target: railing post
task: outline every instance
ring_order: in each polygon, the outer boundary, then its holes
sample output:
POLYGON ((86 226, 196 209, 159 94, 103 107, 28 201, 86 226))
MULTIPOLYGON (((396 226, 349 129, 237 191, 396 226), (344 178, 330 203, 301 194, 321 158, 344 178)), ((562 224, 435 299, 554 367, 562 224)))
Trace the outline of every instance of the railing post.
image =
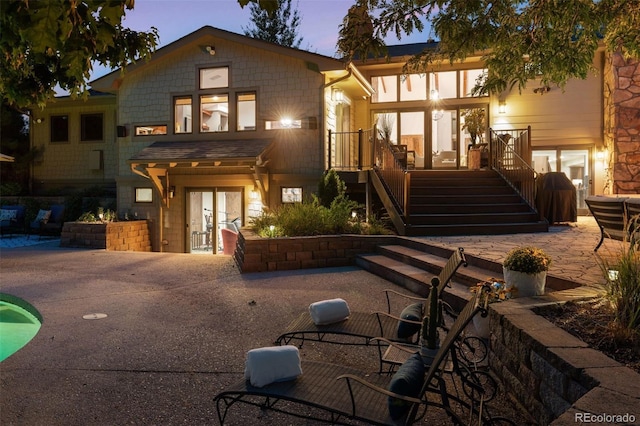
POLYGON ((327 147, 328 151, 327 153, 328 165, 327 170, 331 169, 332 167, 331 153, 332 133, 331 129, 329 129, 328 132, 328 140, 327 147))
POLYGON ((363 160, 362 156, 363 146, 363 132, 362 128, 359 128, 358 133, 358 159, 357 170, 362 170, 362 166, 363 160))
POLYGON ((406 225, 411 223, 410 218, 410 201, 411 173, 404 171, 404 199, 403 203, 404 205, 403 207, 404 209, 406 225))

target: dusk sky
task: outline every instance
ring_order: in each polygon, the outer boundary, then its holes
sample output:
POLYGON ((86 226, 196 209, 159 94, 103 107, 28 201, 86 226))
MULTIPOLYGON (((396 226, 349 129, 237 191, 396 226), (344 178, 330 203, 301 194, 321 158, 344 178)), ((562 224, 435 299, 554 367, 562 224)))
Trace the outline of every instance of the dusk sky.
MULTIPOLYGON (((153 26, 157 27, 160 37, 158 48, 164 46, 202 27, 207 25, 240 34, 244 33, 243 28, 247 28, 251 24, 249 7, 241 8, 237 0, 136 0, 134 9, 127 12, 123 25, 137 31, 147 31, 153 26)), ((298 29, 298 36, 303 38, 299 48, 327 56, 335 56, 338 28, 347 12, 349 7, 354 4, 354 0, 292 0, 292 6, 297 8, 301 17, 301 23, 298 29)), ((389 44, 399 44, 426 41, 428 34, 417 34, 399 41, 394 35, 385 41, 389 44)), ((105 69, 96 67, 91 79, 97 78, 109 72, 105 69)))

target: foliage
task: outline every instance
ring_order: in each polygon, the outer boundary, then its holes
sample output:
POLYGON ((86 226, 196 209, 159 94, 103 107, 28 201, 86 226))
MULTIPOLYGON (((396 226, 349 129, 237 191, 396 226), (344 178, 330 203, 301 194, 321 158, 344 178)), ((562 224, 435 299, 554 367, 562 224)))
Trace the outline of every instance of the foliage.
POLYGON ((530 246, 526 246, 513 249, 508 252, 503 262, 503 266, 508 269, 521 272, 528 274, 534 274, 548 270, 551 263, 551 257, 542 250, 542 249, 530 246))
POLYGON ((480 137, 479 138, 480 143, 482 143, 484 134, 486 130, 485 112, 485 108, 470 108, 472 109, 467 109, 461 114, 464 119, 464 123, 461 130, 466 131, 470 134, 473 144, 477 143, 476 142, 476 137, 480 137))
POLYGON ((332 202, 339 197, 344 197, 346 193, 346 184, 341 179, 338 174, 334 169, 329 169, 323 176, 318 185, 317 199, 320 204, 325 207, 330 207, 332 202))
POLYGON ((512 286, 507 287, 507 286, 504 280, 497 279, 492 277, 484 281, 479 282, 474 286, 470 287, 470 291, 474 293, 488 289, 488 303, 492 303, 505 301, 511 299, 517 291, 517 288, 512 286))
MULTIPOLYGON (((607 257, 598 257, 600 266, 607 284, 606 288, 607 296, 614 310, 613 330, 623 338, 631 337, 634 333, 636 338, 640 338, 640 252, 637 245, 640 240, 640 228, 636 228, 631 240, 636 244, 625 241, 617 252, 611 254, 607 257)), ((635 220, 640 220, 639 216, 635 220)))
POLYGON ((115 212, 111 210, 107 209, 99 208, 96 213, 89 211, 83 213, 78 217, 77 222, 111 222, 117 220, 117 216, 115 212), (102 218, 99 216, 102 215, 102 218))
POLYGON ((0 153, 14 157, 14 162, 3 162, 0 168, 0 194, 5 196, 10 195, 19 195, 28 192, 31 162, 34 157, 40 150, 35 149, 30 151, 29 137, 27 125, 24 115, 9 106, 3 101, 0 112, 1 127, 0 128, 0 153))
POLYGON ((270 42, 288 47, 298 48, 303 39, 297 37, 297 30, 301 20, 297 8, 292 11, 291 0, 277 0, 277 8, 272 11, 263 10, 256 2, 249 5, 253 27, 243 28, 244 34, 253 38, 270 42))
POLYGON ((358 0, 348 13, 340 27, 338 44, 339 52, 348 59, 385 56, 383 38, 394 33, 398 38, 430 28, 429 37, 439 41, 437 48, 424 50, 410 59, 405 66, 405 72, 425 72, 429 66, 445 61, 452 63, 465 60, 469 56, 480 53, 489 71, 487 78, 476 87, 476 93, 499 93, 517 87, 521 90, 531 81, 536 81, 542 86, 556 85, 563 87, 570 78, 585 78, 592 69, 594 55, 601 42, 611 51, 621 50, 626 57, 640 58, 640 0, 605 0, 595 1, 579 0, 557 1, 524 1, 506 2, 455 0, 358 0))
POLYGON ((69 91, 72 97, 88 94, 87 82, 94 62, 113 68, 122 67, 141 58, 149 58, 157 43, 158 38, 157 29, 151 28, 149 32, 137 32, 123 27, 121 22, 127 11, 133 9, 134 0, 93 0, 89 2, 80 2, 72 0, 46 1, 4 0, 0 3, 0 47, 2 54, 0 86, 4 102, 17 109, 25 109, 36 105, 43 107, 54 95, 57 84, 61 89, 69 91))

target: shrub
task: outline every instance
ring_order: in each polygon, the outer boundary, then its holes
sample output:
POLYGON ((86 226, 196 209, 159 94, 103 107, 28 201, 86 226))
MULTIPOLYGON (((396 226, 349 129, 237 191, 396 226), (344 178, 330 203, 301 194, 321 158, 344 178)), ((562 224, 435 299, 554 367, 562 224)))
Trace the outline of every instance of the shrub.
POLYGON ((551 258, 540 248, 527 246, 515 248, 508 252, 502 265, 509 270, 522 272, 528 274, 534 274, 548 270, 551 263, 551 258))
POLYGON ((346 191, 346 185, 340 178, 338 174, 334 169, 330 169, 323 176, 318 185, 318 189, 317 198, 322 206, 329 208, 334 200, 340 197, 345 197, 346 191))

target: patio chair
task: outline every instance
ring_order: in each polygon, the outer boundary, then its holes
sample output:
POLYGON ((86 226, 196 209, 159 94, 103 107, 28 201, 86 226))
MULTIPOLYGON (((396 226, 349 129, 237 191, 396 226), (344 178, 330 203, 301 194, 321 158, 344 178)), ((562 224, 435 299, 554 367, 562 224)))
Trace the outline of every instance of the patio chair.
MULTIPOLYGON (((450 391, 443 376, 445 372, 444 366, 460 334, 475 315, 487 309, 487 299, 485 291, 473 295, 449 330, 426 373, 421 357, 414 357, 393 376, 372 374, 350 367, 323 362, 301 360, 301 373, 296 379, 271 383, 261 387, 252 386, 249 381, 244 379, 230 386, 214 397, 219 420, 222 426, 229 415, 231 408, 237 405, 245 404, 297 417, 322 421, 333 424, 352 424, 353 420, 375 425, 413 424, 423 419, 430 411, 427 407, 439 407, 457 424, 466 424, 473 417, 488 422, 489 411, 482 404, 482 400, 476 401, 450 391), (417 392, 409 392, 402 386, 405 380, 414 385, 417 392)), ((514 424, 507 420, 501 424, 514 424)))
POLYGON ((29 239, 31 234, 37 233, 40 240, 43 235, 60 235, 64 221, 65 205, 54 205, 48 210, 40 210, 37 217, 32 221, 30 223, 30 231, 27 238, 29 239))
MULTIPOLYGON (((329 324, 317 325, 308 312, 303 312, 287 326, 285 330, 274 342, 279 345, 288 344, 298 341, 301 348, 305 341, 313 341, 346 345, 369 345, 373 337, 383 337, 393 341, 416 343, 418 333, 424 313, 424 308, 426 299, 407 295, 389 289, 384 291, 387 304, 387 312, 351 312, 347 320, 329 324), (401 312, 392 310, 396 306, 402 306, 401 312), (395 300, 404 300, 404 303, 391 303, 395 300), (399 327, 404 329, 398 335, 399 327), (411 329, 414 332, 408 335, 411 329)), ((467 264, 463 249, 459 248, 454 251, 437 277, 438 296, 442 297, 443 291, 459 267, 467 264)))

